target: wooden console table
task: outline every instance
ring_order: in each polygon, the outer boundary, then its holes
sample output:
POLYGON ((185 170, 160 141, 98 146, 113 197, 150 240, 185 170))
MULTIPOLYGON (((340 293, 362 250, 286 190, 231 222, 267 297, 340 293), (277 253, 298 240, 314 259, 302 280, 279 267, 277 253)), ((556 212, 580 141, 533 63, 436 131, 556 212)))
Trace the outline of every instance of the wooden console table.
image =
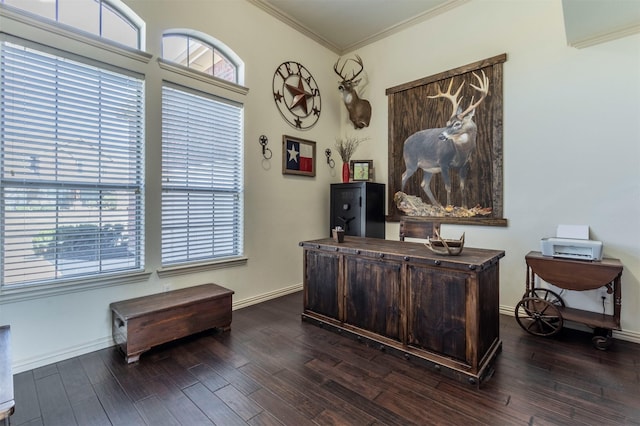
POLYGON ((3 326, 0 326, 0 422, 5 425, 9 425, 9 417, 13 414, 15 407, 13 381, 13 377, 11 365, 10 348, 10 328, 7 324, 3 326))
POLYGON ((460 256, 437 256, 420 243, 345 236, 344 243, 338 243, 331 238, 301 242, 304 252, 304 308, 302 319, 368 343, 388 352, 422 364, 449 376, 478 386, 492 371, 492 364, 502 345, 499 335, 499 261, 504 255, 504 251, 466 248, 460 256))

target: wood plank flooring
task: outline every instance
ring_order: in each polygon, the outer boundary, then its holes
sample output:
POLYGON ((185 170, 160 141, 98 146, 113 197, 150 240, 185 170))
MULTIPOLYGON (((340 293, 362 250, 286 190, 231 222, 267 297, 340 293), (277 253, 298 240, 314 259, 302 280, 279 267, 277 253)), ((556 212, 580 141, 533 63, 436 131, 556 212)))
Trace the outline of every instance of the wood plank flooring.
POLYGON ((609 351, 599 351, 592 346, 590 334, 565 328, 554 339, 528 335, 519 327, 513 317, 501 316, 502 353, 498 356, 493 377, 479 390, 350 339, 301 321, 302 295, 297 293, 257 305, 234 311, 231 331, 227 333, 206 332, 144 353, 138 363, 127 365, 122 355, 113 347, 14 375, 16 410, 11 422, 12 426, 175 425, 480 425, 640 425, 640 345, 617 340, 609 351))

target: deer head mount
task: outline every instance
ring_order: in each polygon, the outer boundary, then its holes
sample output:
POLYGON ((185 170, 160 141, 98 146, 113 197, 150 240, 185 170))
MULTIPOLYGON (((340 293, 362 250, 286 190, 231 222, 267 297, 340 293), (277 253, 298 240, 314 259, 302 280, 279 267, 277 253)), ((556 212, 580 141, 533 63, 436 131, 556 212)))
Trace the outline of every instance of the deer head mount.
POLYGON ((430 187, 431 176, 441 172, 447 195, 447 204, 451 206, 451 186, 449 173, 451 169, 458 171, 460 187, 464 208, 465 204, 465 181, 467 174, 467 164, 476 147, 476 141, 477 127, 473 120, 476 109, 486 98, 489 88, 489 80, 482 70, 482 76, 472 73, 479 85, 470 84, 480 95, 476 102, 473 96, 468 106, 464 111, 460 105, 462 98, 458 98, 465 82, 452 94, 453 77, 449 83, 447 91, 443 92, 438 85, 436 95, 427 97, 432 99, 444 98, 450 101, 452 105, 452 113, 445 127, 422 130, 411 135, 405 140, 403 150, 403 157, 406 169, 402 176, 402 191, 408 179, 419 169, 423 169, 423 179, 421 185, 432 205, 442 207, 433 194, 430 187))
POLYGON ((342 78, 338 88, 342 94, 344 103, 348 111, 350 120, 356 129, 360 129, 369 125, 371 114, 371 104, 365 99, 361 99, 358 95, 356 88, 362 79, 356 79, 357 76, 361 74, 364 68, 362 60, 357 54, 355 59, 351 58, 346 59, 338 71, 339 59, 334 66, 334 72, 342 78), (348 78, 344 71, 345 65, 349 62, 354 62, 357 68, 352 71, 352 76, 348 78))

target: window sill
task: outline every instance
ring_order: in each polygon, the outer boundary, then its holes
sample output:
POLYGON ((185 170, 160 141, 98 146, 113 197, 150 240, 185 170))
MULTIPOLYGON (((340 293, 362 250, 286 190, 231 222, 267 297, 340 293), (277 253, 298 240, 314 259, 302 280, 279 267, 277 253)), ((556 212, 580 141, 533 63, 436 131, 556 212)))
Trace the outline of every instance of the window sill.
POLYGON ((76 279, 63 282, 34 285, 27 285, 4 287, 0 289, 0 305, 10 303, 61 295, 71 293, 81 292, 94 289, 128 284, 147 281, 152 273, 143 271, 142 272, 112 275, 108 276, 97 276, 80 279, 76 279))
POLYGON ((245 257, 238 257, 236 258, 230 258, 223 260, 218 260, 209 262, 185 264, 181 265, 165 267, 157 270, 157 273, 160 278, 187 274, 212 270, 231 267, 246 265, 249 259, 245 257))

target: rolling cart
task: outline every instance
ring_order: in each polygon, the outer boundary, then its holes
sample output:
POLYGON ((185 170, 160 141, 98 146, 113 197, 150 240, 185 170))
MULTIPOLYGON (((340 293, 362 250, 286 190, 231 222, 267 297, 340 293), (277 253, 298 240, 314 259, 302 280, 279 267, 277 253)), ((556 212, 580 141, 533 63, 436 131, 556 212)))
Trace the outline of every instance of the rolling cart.
POLYGON ((612 330, 620 330, 621 296, 621 277, 623 266, 618 259, 605 258, 600 261, 589 261, 558 258, 543 256, 540 252, 532 251, 525 256, 527 266, 526 291, 523 297, 516 306, 515 311, 516 320, 523 329, 531 334, 539 336, 553 336, 561 330, 565 320, 582 323, 594 329, 593 345, 598 349, 605 350, 612 345, 612 330), (548 289, 535 286, 536 276, 548 283, 562 289, 580 291, 590 290, 606 287, 607 294, 613 294, 613 315, 588 311, 567 307, 559 294, 548 289))

